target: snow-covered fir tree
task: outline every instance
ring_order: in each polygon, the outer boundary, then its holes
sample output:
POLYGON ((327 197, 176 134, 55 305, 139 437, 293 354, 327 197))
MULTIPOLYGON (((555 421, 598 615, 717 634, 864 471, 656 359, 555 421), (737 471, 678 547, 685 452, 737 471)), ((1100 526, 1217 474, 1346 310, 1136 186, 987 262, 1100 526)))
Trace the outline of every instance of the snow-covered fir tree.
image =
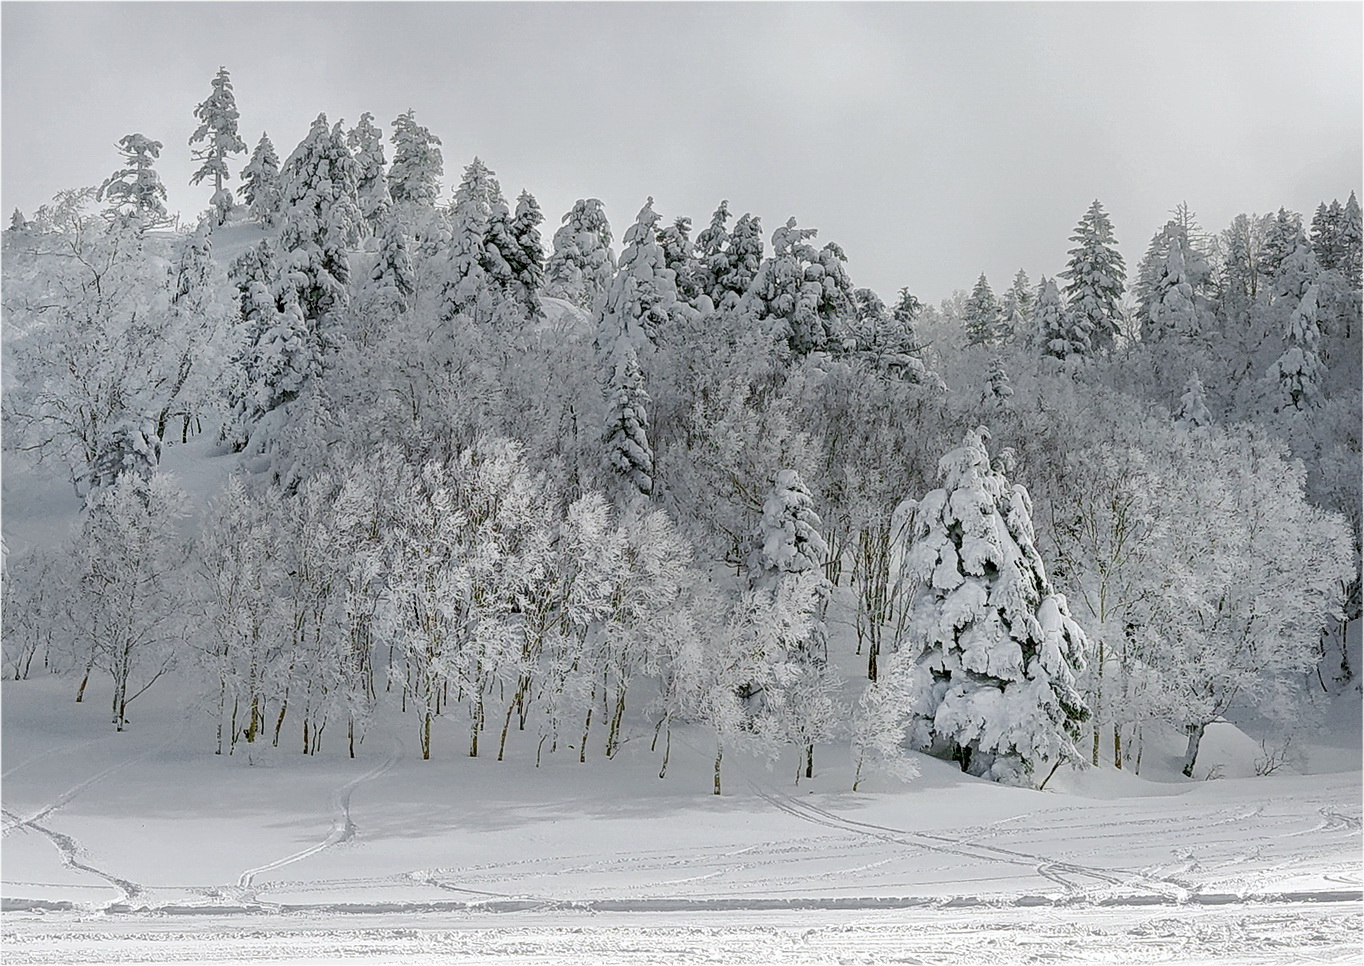
POLYGON ((231 418, 223 426, 223 437, 236 451, 246 447, 257 424, 267 414, 298 397, 307 382, 320 372, 320 352, 314 330, 307 324, 293 285, 289 282, 269 240, 264 240, 243 254, 231 266, 228 274, 238 290, 240 317, 244 326, 244 351, 238 363, 240 374, 231 418))
POLYGON ((1042 276, 1039 286, 1035 311, 1035 326, 1041 351, 1045 355, 1064 361, 1074 356, 1084 356, 1088 354, 1089 346, 1086 333, 1075 325, 1074 320, 1066 308, 1054 280, 1042 276))
POLYGON ((1142 337, 1150 342, 1169 335, 1191 337, 1198 333, 1198 320, 1195 299, 1195 279, 1186 262, 1186 255, 1190 250, 1186 229, 1176 221, 1170 221, 1159 233, 1143 263, 1138 290, 1139 309, 1143 323, 1142 337))
POLYGON ((999 304, 984 273, 981 273, 965 306, 964 321, 968 345, 995 345, 1001 341, 1001 324, 999 304))
POLYGON ((465 169, 461 182, 456 190, 449 217, 451 237, 440 296, 441 318, 449 320, 462 313, 478 323, 491 320, 496 301, 503 287, 511 282, 511 270, 504 253, 512 248, 505 218, 506 206, 499 183, 490 169, 476 157, 465 169), (490 232, 495 212, 499 214, 501 231, 495 245, 490 232))
POLYGON ((1360 290, 1362 274, 1364 270, 1364 226, 1361 222, 1361 207, 1353 191, 1343 207, 1338 243, 1339 257, 1338 268, 1356 291, 1360 290))
POLYGON ((606 446, 608 467, 617 474, 634 490, 647 496, 654 490, 654 456, 648 435, 648 395, 644 386, 644 378, 634 346, 626 339, 621 339, 610 352, 607 384, 605 388, 606 416, 603 438, 606 446))
POLYGON ((1000 323, 1002 338, 1006 341, 1026 341, 1030 338, 1033 320, 1034 294, 1029 277, 1021 267, 1016 274, 1013 281, 1000 300, 1000 323))
MULTIPOLYGON (((350 274, 349 253, 360 240, 364 220, 357 203, 358 166, 346 145, 340 123, 329 127, 325 114, 317 116, 308 134, 286 161, 281 174, 282 189, 280 242, 286 271, 298 294, 298 301, 310 323, 318 321, 330 311, 347 305, 350 274)), ((319 332, 318 346, 326 347, 327 341, 319 332)))
POLYGON ((1298 236, 1302 235, 1301 218, 1297 213, 1290 212, 1281 207, 1273 218, 1269 221, 1262 246, 1259 252, 1258 265, 1262 277, 1272 280, 1277 277, 1285 259, 1296 248, 1298 236))
POLYGON ((393 121, 390 141, 394 147, 393 159, 388 172, 388 187, 390 196, 396 205, 428 208, 434 205, 440 190, 440 179, 443 173, 443 158, 440 150, 441 140, 415 121, 415 112, 409 109, 393 121))
POLYGON ((12 213, 9 226, 9 230, 19 232, 26 230, 29 226, 29 222, 25 218, 21 210, 17 206, 12 213))
POLYGON ((1078 245, 1068 252, 1070 258, 1066 269, 1058 275, 1067 280, 1065 291, 1069 313, 1074 319, 1072 327, 1084 339, 1072 339, 1071 351, 1106 352, 1114 347, 1121 328, 1121 301, 1126 276, 1123 258, 1117 250, 1111 222, 1097 198, 1081 219, 1070 239, 1078 245))
POLYGON ((545 267, 545 294, 566 300, 590 312, 595 312, 610 286, 615 267, 611 230, 601 201, 597 199, 579 199, 563 217, 562 224, 553 237, 552 250, 545 267))
POLYGON ((702 292, 700 270, 691 236, 691 218, 678 215, 671 225, 658 229, 657 240, 663 252, 665 265, 674 275, 678 297, 695 308, 697 298, 702 292))
POLYGON ((1184 392, 1180 399, 1173 415, 1175 420, 1194 428, 1206 426, 1212 424, 1212 417, 1207 407, 1205 391, 1197 370, 1191 373, 1184 392))
POLYGON ((365 219, 369 234, 377 234, 383 221, 387 218, 392 202, 388 186, 383 134, 374 124, 372 113, 364 112, 356 126, 346 135, 346 143, 353 155, 358 166, 357 197, 360 210, 365 219))
POLYGON ((991 359, 987 383, 984 393, 984 401, 993 405, 1003 405, 1014 395, 1014 391, 1010 383, 1003 360, 999 356, 991 359))
POLYGON ((1343 209, 1338 199, 1333 199, 1329 206, 1324 202, 1320 203, 1312 219, 1309 235, 1313 252, 1319 266, 1324 270, 1333 270, 1337 268, 1341 257, 1341 232, 1344 214, 1343 209))
POLYGON ((639 353, 669 338, 674 320, 687 314, 687 307, 678 300, 673 271, 666 267, 665 254, 657 239, 656 226, 660 218, 653 209, 651 196, 638 214, 636 221, 625 233, 617 270, 612 279, 602 306, 597 345, 599 351, 610 351, 623 336, 639 353))
POLYGON ((166 190, 153 166, 164 145, 139 133, 133 133, 120 138, 118 145, 124 159, 125 167, 111 175, 101 186, 97 194, 97 200, 107 200, 109 204, 108 212, 112 216, 126 219, 144 228, 153 227, 167 223, 169 218, 165 204, 166 190))
POLYGON ((97 455, 93 466, 86 497, 87 503, 99 500, 102 492, 117 485, 122 481, 130 480, 140 486, 148 485, 161 460, 162 444, 156 430, 155 420, 149 415, 127 415, 113 422, 103 431, 97 455))
POLYGON ((731 216, 727 200, 722 200, 713 214, 707 227, 698 233, 695 240, 694 251, 697 264, 698 285, 702 293, 709 297, 713 307, 718 307, 722 293, 718 287, 718 279, 728 273, 729 263, 725 250, 729 242, 728 222, 731 216))
POLYGON ((845 257, 836 245, 828 244, 818 251, 808 242, 818 234, 816 229, 798 229, 794 217, 773 233, 773 255, 763 261, 741 304, 744 310, 754 321, 767 323, 775 337, 784 341, 792 353, 799 356, 829 348, 836 343, 851 313, 851 285, 843 268, 845 257))
POLYGON ((1322 385, 1325 378, 1325 369, 1318 351, 1321 337, 1318 319, 1318 286, 1313 283, 1306 290, 1291 311, 1285 336, 1286 349, 1269 369, 1265 377, 1277 393, 1276 410, 1308 410, 1320 402, 1322 385))
POLYGON ((237 191, 249 207, 252 215, 265 227, 274 227, 278 218, 282 194, 280 179, 279 161, 273 145, 264 131, 248 163, 241 171, 242 185, 237 191))
POLYGON ((761 219, 746 212, 736 222, 722 254, 711 259, 716 281, 711 292, 713 304, 717 309, 728 310, 738 305, 759 274, 765 255, 761 219))
POLYGON ((210 177, 216 190, 211 200, 219 224, 224 223, 232 205, 232 192, 224 188, 224 182, 230 178, 226 156, 244 153, 248 148, 237 132, 239 117, 229 73, 225 67, 220 67, 212 82, 212 93, 195 108, 194 115, 200 124, 189 140, 189 146, 204 145, 192 151, 193 160, 201 164, 191 177, 190 184, 197 185, 210 177))
POLYGON ((903 576, 916 588, 909 616, 911 647, 896 653, 890 674, 908 674, 912 741, 920 749, 954 760, 968 773, 1010 783, 1042 783, 1060 763, 1081 759, 1074 744, 1087 711, 1073 679, 1085 648, 1085 635, 1069 616, 1064 599, 1054 593, 1034 541, 1029 493, 992 467, 985 445, 989 434, 982 428, 973 431, 938 464, 942 485, 914 507, 903 576))
POLYGON ((530 192, 523 190, 518 197, 516 209, 511 220, 509 231, 513 245, 505 254, 512 273, 510 297, 524 308, 528 316, 537 317, 544 314, 537 296, 545 275, 545 256, 539 227, 544 219, 536 199, 530 192))
POLYGON ((359 297, 360 337, 361 344, 373 344, 396 318, 412 307, 416 284, 415 274, 409 254, 406 235, 397 220, 389 218, 382 222, 377 235, 377 254, 374 264, 362 285, 359 297))

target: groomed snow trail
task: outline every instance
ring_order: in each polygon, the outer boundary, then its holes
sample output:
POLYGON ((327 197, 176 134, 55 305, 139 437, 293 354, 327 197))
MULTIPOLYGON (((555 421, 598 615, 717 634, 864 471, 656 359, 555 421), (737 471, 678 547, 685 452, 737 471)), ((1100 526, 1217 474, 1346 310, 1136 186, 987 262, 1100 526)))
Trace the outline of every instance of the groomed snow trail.
POLYGON ((383 762, 370 771, 340 786, 330 796, 330 808, 335 817, 330 831, 324 840, 315 845, 261 866, 243 871, 237 881, 238 889, 251 890, 256 876, 296 863, 319 853, 326 849, 352 839, 357 829, 351 817, 350 804, 353 792, 361 785, 381 776, 401 760, 403 753, 402 742, 394 737, 392 751, 383 762))

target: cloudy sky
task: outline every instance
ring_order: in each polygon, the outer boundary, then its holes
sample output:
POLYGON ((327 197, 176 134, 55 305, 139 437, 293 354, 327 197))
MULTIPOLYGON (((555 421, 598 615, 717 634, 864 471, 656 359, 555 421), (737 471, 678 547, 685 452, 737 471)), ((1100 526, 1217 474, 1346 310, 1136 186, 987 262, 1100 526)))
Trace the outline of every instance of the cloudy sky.
POLYGON ((509 198, 528 187, 547 214, 546 239, 577 197, 600 197, 619 239, 649 194, 663 216, 689 215, 699 231, 720 199, 761 216, 766 233, 791 216, 845 247, 853 280, 890 296, 902 285, 933 301, 970 286, 982 270, 1002 290, 1020 266, 1036 279, 1064 268, 1068 234, 1093 198, 1103 200, 1130 266, 1176 204, 1187 200, 1205 227, 1220 230, 1240 211, 1301 210, 1361 188, 1362 5, 1355 3, 799 3, 269 3, 4 3, 0 10, 3 51, 3 207, 30 213, 60 188, 98 183, 118 166, 116 139, 135 130, 166 143, 159 169, 174 209, 190 216, 207 206, 211 187, 189 188, 192 113, 220 64, 232 72, 244 138, 251 147, 266 130, 283 159, 320 111, 351 124, 366 110, 384 125, 409 107, 444 143, 446 193, 475 154, 495 170, 509 198))

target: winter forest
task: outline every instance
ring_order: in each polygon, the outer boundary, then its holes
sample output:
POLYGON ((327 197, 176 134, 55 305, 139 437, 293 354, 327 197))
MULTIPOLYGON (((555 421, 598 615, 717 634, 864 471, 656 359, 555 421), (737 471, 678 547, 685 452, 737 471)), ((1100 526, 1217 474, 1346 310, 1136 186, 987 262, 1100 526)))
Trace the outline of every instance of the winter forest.
POLYGON ((175 692, 195 711, 186 728, 202 756, 356 756, 377 714, 399 714, 408 747, 438 770, 463 757, 613 759, 627 739, 648 744, 658 778, 667 780, 673 733, 705 737, 714 779, 687 792, 728 794, 726 755, 756 754, 798 783, 834 760, 850 762, 853 791, 872 774, 913 779, 923 752, 991 781, 1040 788, 1061 768, 1140 771, 1149 743, 1177 736, 1185 776, 1198 776, 1205 728, 1228 717, 1252 722, 1270 772, 1329 695, 1355 684, 1345 628, 1360 617, 1361 206, 1353 191, 1308 211, 1245 212, 1225 226, 1199 224, 1195 199, 1172 198, 1169 221, 1145 243, 1122 234, 1100 199, 1076 214, 1068 260, 1039 278, 973 279, 942 304, 859 286, 840 245, 797 219, 766 226, 735 196, 707 212, 608 211, 592 197, 546 219, 529 187, 502 187, 488 157, 455 160, 412 110, 384 123, 370 114, 246 139, 252 105, 238 106, 226 67, 208 83, 189 146, 207 209, 192 221, 169 216, 157 165, 165 146, 152 131, 124 136, 103 184, 63 191, 35 212, 14 211, 3 237, 4 456, 61 472, 75 525, 51 545, 7 546, 3 600, 5 678, 59 677, 69 701, 102 703, 119 732, 152 692, 175 692), (198 474, 162 472, 177 450, 194 453, 198 474))

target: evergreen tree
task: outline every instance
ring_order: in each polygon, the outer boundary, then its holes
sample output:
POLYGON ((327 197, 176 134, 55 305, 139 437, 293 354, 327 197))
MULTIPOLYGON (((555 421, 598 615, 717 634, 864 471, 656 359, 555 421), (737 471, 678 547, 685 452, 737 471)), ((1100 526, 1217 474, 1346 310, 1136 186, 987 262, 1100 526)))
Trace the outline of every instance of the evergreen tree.
POLYGON ((737 306, 757 278, 763 263, 765 249, 760 218, 745 213, 737 221, 723 253, 719 256, 712 258, 711 263, 715 268, 715 286, 711 293, 714 306, 718 309, 729 309, 737 306))
POLYGON ((163 145, 137 132, 122 137, 118 143, 126 167, 112 174, 99 189, 96 199, 110 201, 108 212, 111 216, 126 219, 145 229, 168 223, 169 217, 165 204, 166 190, 153 166, 160 154, 163 145))
POLYGON ((1004 404, 1015 394, 1011 385, 1002 359, 996 357, 991 360, 987 385, 984 395, 984 402, 998 406, 1004 404))
POLYGON ((775 336, 783 340, 796 356, 836 346, 851 310, 851 286, 842 267, 844 257, 837 245, 827 245, 820 251, 808 243, 818 232, 814 229, 799 229, 792 218, 773 234, 773 255, 763 261, 756 277, 743 298, 742 306, 754 321, 770 321, 775 336))
POLYGON ((1068 281, 1065 290, 1069 312, 1074 316, 1073 329, 1086 339, 1072 339, 1072 352, 1084 345, 1083 351, 1107 351, 1113 348, 1120 330, 1121 315, 1120 302, 1124 290, 1125 272, 1124 261, 1117 250, 1111 222, 1096 199, 1081 220, 1070 239, 1078 245, 1069 251, 1070 259, 1066 270, 1058 274, 1068 281))
POLYGON ((442 319, 449 320, 462 313, 479 322, 490 322, 500 291, 511 282, 511 269, 503 252, 513 248, 506 220, 506 204, 494 173, 476 157, 466 168, 454 198, 450 218, 451 240, 447 255, 446 271, 441 291, 442 319), (496 214, 500 230, 495 245, 492 235, 493 221, 496 214))
POLYGON ((386 219, 379 228, 377 258, 360 290, 361 343, 374 344, 392 322, 412 307, 416 286, 415 273, 409 255, 406 236, 396 219, 386 219))
POLYGON ((697 235, 695 246, 695 256, 697 260, 698 285, 702 292, 710 298, 713 307, 718 308, 724 292, 719 286, 719 279, 728 273, 729 263, 726 251, 730 237, 726 226, 730 217, 727 200, 722 200, 713 215, 708 227, 697 235))
POLYGON ((1174 420, 1195 428, 1211 425, 1213 419, 1207 407, 1204 387, 1195 369, 1191 374, 1185 390, 1174 413, 1174 420))
POLYGON ((981 273, 966 304, 964 321, 968 345, 995 345, 1001 341, 1001 330, 999 305, 992 291, 985 274, 981 273))
POLYGON ((612 234, 601 201, 597 199, 579 199, 570 211, 563 216, 562 224, 553 237, 553 249, 546 264, 545 277, 545 294, 564 299, 590 312, 596 313, 611 284, 615 265, 614 254, 611 248, 612 234))
POLYGON ((1338 201, 1334 199, 1329 207, 1325 202, 1320 203, 1311 222, 1310 236, 1312 249, 1318 263, 1324 270, 1331 270, 1337 267, 1339 251, 1339 240, 1343 211, 1338 201))
POLYGON ((1029 278, 1024 270, 1020 268, 1015 276, 1010 288, 1006 291, 1000 303, 1000 325, 1002 338, 1006 341, 1026 340, 1030 337, 1033 321, 1034 295, 1029 278))
POLYGON ((692 219, 679 215, 671 225, 658 230, 657 241, 663 253, 665 267, 673 271, 678 297, 695 308, 697 298, 702 292, 700 268, 690 236, 692 219))
POLYGON ((1319 354, 1320 332, 1318 321, 1318 286, 1314 283, 1308 286, 1289 317, 1285 351, 1271 366, 1267 374, 1268 381, 1277 388, 1278 400, 1274 410, 1306 410, 1318 404, 1321 398, 1321 387, 1325 378, 1325 370, 1319 354))
POLYGON ((218 214, 218 223, 223 224, 232 205, 232 192, 224 189, 224 182, 230 177, 226 161, 227 155, 244 153, 248 148, 238 133, 238 113, 229 74, 225 67, 221 67, 212 82, 213 90, 207 99, 196 107, 194 115, 201 123, 189 140, 190 147, 203 142, 204 146, 192 152, 193 159, 202 164, 191 177, 190 185, 197 185, 207 178, 213 178, 215 190, 211 203, 218 214))
POLYGON ((262 417, 298 396, 306 383, 320 372, 319 349, 314 332, 307 324, 294 287, 285 276, 270 240, 263 240, 254 248, 247 251, 232 264, 228 273, 238 291, 240 316, 245 328, 245 349, 239 361, 240 378, 232 416, 223 427, 223 436, 237 451, 244 448, 262 417))
POLYGON ((623 338, 610 351, 610 369, 606 392, 607 409, 604 435, 608 467, 622 477, 634 489, 647 497, 653 490, 654 457, 647 430, 648 422, 647 407, 649 398, 644 386, 643 373, 633 345, 623 338))
MULTIPOLYGON (((298 293, 298 301, 307 319, 314 323, 334 309, 344 307, 349 299, 347 286, 350 279, 349 250, 359 242, 363 220, 356 199, 359 168, 346 145, 340 124, 330 128, 324 113, 319 115, 305 138, 286 161, 282 171, 282 226, 279 238, 287 272, 298 293)), ((326 348, 328 343, 319 330, 318 346, 326 348)))
POLYGON ((653 209, 651 196, 638 214, 636 221, 625 234, 617 271, 612 280, 602 308, 597 345, 599 351, 609 352, 622 336, 639 352, 666 339, 675 319, 684 315, 684 306, 678 301, 673 272, 666 267, 664 251, 657 241, 656 226, 660 218, 653 209))
POLYGON ((393 203, 401 206, 432 207, 440 191, 440 179, 443 173, 443 158, 440 150, 441 140, 415 121, 414 111, 408 110, 393 121, 390 141, 394 146, 394 157, 388 173, 388 190, 393 203))
POLYGON ((1193 278, 1186 264, 1187 238, 1184 228, 1171 220, 1158 236, 1159 243, 1153 242, 1153 248, 1162 252, 1158 262, 1152 266, 1140 293, 1144 318, 1143 337, 1148 340, 1155 340, 1171 334, 1190 336, 1197 334, 1198 329, 1193 278))
POLYGON ((22 212, 17 206, 12 213, 9 230, 17 232, 27 230, 29 225, 22 212))
POLYGON ((1296 239, 1302 232, 1300 216, 1281 207, 1268 225, 1258 261, 1261 276, 1272 281, 1278 276, 1284 260, 1296 246, 1296 239))
POLYGON ((280 181, 279 161, 272 143, 264 132, 248 163, 240 173, 244 184, 237 190, 249 207, 253 216, 257 218, 264 227, 271 227, 277 222, 283 192, 280 181))
POLYGON ((155 420, 148 416, 125 416, 111 422, 102 433, 86 496, 87 504, 97 502, 102 492, 126 481, 133 481, 135 485, 146 487, 158 468, 163 444, 156 431, 155 420))
POLYGON ((1070 618, 1063 598, 1053 592, 1034 542, 1031 501, 1024 487, 1010 484, 1002 472, 992 467, 984 444, 989 434, 982 428, 968 433, 962 445, 945 456, 938 466, 942 484, 914 507, 904 571, 916 589, 908 618, 915 647, 898 652, 891 674, 908 674, 912 740, 918 748, 958 762, 965 773, 1020 784, 1046 777, 1062 762, 1081 760, 1074 744, 1087 711, 1073 679, 1086 644, 1083 632, 1070 618))
POLYGON ((383 134, 373 123, 373 114, 365 112, 355 127, 346 136, 346 145, 352 152, 359 169, 357 184, 357 197, 360 210, 366 222, 368 233, 376 234, 387 217, 392 203, 387 181, 383 134))
POLYGON ((1364 270, 1364 228, 1361 224, 1361 208, 1354 192, 1351 193, 1342 211, 1339 239, 1339 262, 1338 267, 1355 291, 1359 291, 1361 287, 1362 270, 1364 270))
POLYGON ((544 280, 544 252, 539 227, 543 222, 543 216, 534 196, 524 189, 518 197, 517 206, 510 225, 510 235, 514 245, 507 255, 513 278, 512 298, 524 306, 528 315, 538 317, 544 314, 538 298, 538 292, 544 280))

